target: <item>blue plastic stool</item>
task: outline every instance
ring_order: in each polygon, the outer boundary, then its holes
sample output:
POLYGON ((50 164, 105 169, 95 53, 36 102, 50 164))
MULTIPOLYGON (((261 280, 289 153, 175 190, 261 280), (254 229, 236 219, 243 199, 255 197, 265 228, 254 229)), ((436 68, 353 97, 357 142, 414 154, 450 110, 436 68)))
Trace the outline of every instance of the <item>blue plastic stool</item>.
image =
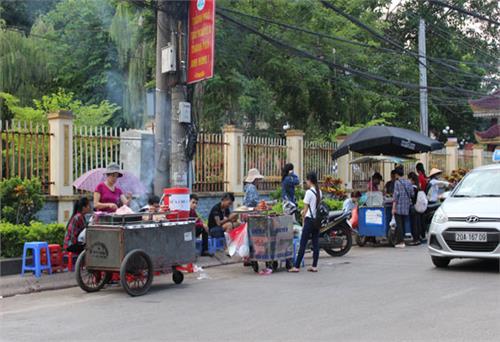
POLYGON ((197 239, 196 242, 196 250, 198 255, 201 255, 202 244, 202 240, 201 239, 197 239))
POLYGON ((41 278, 41 272, 44 270, 48 270, 49 274, 53 273, 52 272, 50 258, 51 256, 47 242, 25 242, 23 250, 22 267, 22 271, 21 275, 23 276, 26 271, 34 271, 37 278, 41 278), (27 252, 30 248, 33 252, 33 265, 31 266, 26 265, 27 252), (46 256, 47 264, 42 266, 41 261, 41 249, 45 248, 46 252, 46 256))
POLYGON ((209 253, 213 254, 219 250, 223 250, 224 248, 225 242, 225 238, 215 238, 209 237, 208 243, 208 247, 209 253))
MULTIPOLYGON (((294 237, 293 242, 293 260, 294 266, 297 257, 297 253, 300 246, 300 240, 298 237, 294 237)), ((303 257, 301 264, 301 267, 305 267, 305 262, 303 257)))

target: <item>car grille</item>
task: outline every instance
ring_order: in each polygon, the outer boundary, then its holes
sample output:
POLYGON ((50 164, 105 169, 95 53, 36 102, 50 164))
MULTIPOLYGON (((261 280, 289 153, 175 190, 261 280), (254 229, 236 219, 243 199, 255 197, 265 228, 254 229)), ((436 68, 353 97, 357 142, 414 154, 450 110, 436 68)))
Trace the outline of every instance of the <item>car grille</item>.
MULTIPOLYGON (((454 222, 467 222, 467 217, 449 217, 448 220, 454 222)), ((477 222, 500 222, 500 218, 483 218, 479 217, 479 221, 477 222)))
POLYGON ((449 248, 455 251, 476 252, 490 252, 494 251, 497 247, 499 243, 500 239, 500 233, 498 230, 491 228, 449 228, 443 232, 443 237, 445 241, 449 248), (487 232, 487 242, 455 242, 455 232, 469 232, 471 231, 476 232, 487 232))

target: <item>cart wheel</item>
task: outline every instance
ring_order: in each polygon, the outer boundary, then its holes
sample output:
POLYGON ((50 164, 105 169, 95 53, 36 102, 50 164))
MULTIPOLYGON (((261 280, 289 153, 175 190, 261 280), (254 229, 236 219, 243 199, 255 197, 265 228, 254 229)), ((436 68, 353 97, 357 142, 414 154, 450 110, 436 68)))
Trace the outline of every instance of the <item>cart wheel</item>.
POLYGON ((257 261, 252 261, 251 264, 252 268, 256 274, 257 273, 259 272, 259 266, 257 261))
POLYGON ((293 267, 293 259, 289 258, 291 259, 286 259, 285 264, 286 269, 289 270, 293 267))
POLYGON ((153 268, 151 259, 144 251, 137 249, 128 253, 122 261, 120 271, 121 285, 130 296, 138 296, 143 295, 148 292, 153 280, 153 268))
POLYGON ((86 270, 85 260, 85 256, 86 252, 84 250, 78 257, 75 267, 76 269, 76 279, 78 284, 84 291, 89 292, 96 292, 103 288, 105 284, 108 283, 111 276, 111 272, 97 271, 86 270))
POLYGON ((365 246, 367 241, 367 237, 366 236, 362 236, 358 235, 356 237, 356 242, 359 247, 361 247, 365 246))
POLYGON ((184 277, 183 273, 177 270, 174 270, 172 276, 173 282, 176 284, 181 284, 183 282, 184 278, 184 277))

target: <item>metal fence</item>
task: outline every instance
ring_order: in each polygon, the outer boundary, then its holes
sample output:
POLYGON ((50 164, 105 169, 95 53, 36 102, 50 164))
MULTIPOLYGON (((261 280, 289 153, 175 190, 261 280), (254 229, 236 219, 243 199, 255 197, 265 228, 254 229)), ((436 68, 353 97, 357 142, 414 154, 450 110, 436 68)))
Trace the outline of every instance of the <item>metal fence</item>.
POLYGON ((483 161, 482 165, 488 165, 496 163, 494 162, 493 161, 493 152, 487 151, 483 151, 482 161, 483 161))
POLYGON ((447 170, 446 165, 446 149, 442 149, 442 150, 433 151, 433 152, 429 154, 429 172, 431 168, 436 168, 442 170, 444 174, 448 174, 452 170, 447 170))
POLYGON ((43 192, 48 194, 50 181, 49 179, 50 157, 49 149, 50 143, 50 134, 47 126, 43 125, 34 125, 31 123, 17 121, 5 122, 0 121, 0 130, 1 134, 0 143, 0 148, 2 152, 1 158, 0 179, 5 179, 17 177, 24 179, 38 178, 42 183, 43 192))
POLYGON ((278 138, 269 138, 250 136, 246 136, 244 139, 244 170, 248 171, 249 169, 256 168, 265 176, 265 178, 259 187, 260 190, 274 190, 281 184, 281 171, 287 160, 287 152, 286 139, 278 138))
POLYGON ((104 168, 110 163, 114 162, 119 163, 120 153, 120 136, 123 131, 123 128, 101 127, 75 127, 73 131, 73 175, 75 180, 86 172, 96 168, 104 168))
POLYGON ((194 168, 194 173, 193 192, 221 192, 225 191, 224 168, 226 149, 226 143, 222 134, 213 134, 201 133, 198 134, 196 152, 193 162, 194 168))
POLYGON ((336 143, 328 142, 322 142, 304 141, 304 168, 305 172, 314 171, 317 173, 319 182, 323 182, 326 176, 332 175, 334 170, 333 171, 334 163, 332 157, 332 155, 336 148, 336 143))
POLYGON ((474 168, 474 161, 473 152, 472 150, 468 150, 462 149, 464 150, 458 150, 458 161, 457 159, 459 169, 465 169, 470 170, 474 168))

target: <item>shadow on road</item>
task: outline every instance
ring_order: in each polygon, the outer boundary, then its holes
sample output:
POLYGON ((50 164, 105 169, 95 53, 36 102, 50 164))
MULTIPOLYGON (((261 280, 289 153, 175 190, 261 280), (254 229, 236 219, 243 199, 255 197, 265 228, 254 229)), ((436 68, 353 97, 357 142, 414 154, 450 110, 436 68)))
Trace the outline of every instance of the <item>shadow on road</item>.
POLYGON ((451 272, 479 272, 496 273, 500 272, 500 264, 499 266, 500 261, 493 259, 457 259, 451 261, 450 265, 445 269, 451 272))

